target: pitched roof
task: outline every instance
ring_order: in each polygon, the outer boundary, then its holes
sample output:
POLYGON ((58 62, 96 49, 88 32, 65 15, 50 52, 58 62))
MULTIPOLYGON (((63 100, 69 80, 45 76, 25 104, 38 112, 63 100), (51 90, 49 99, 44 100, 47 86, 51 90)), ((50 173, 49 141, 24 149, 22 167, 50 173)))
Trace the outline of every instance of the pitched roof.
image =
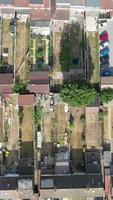
POLYGON ((47 9, 43 9, 37 8, 39 9, 32 9, 31 11, 30 18, 33 19, 47 20, 49 20, 51 16, 51 10, 47 9))
POLYGON ((4 94, 11 94, 12 92, 12 84, 0 84, 0 92, 4 94))
POLYGON ((103 9, 113 9, 113 1, 111 0, 100 0, 100 8, 103 9))
POLYGON ((35 94, 40 93, 45 93, 45 94, 49 93, 49 84, 37 84, 39 85, 35 84, 31 84, 29 88, 30 93, 37 93, 35 94))
POLYGON ((30 93, 48 93, 49 91, 49 79, 48 72, 46 71, 42 71, 44 72, 32 72, 30 75, 30 88, 29 86, 30 93))
POLYGON ((29 0, 14 0, 14 6, 17 7, 28 7, 29 5, 29 0))
POLYGON ((40 71, 38 72, 31 72, 30 75, 30 79, 29 77, 30 83, 36 83, 36 81, 39 85, 42 80, 44 84, 44 80, 45 81, 47 82, 47 80, 49 84, 49 80, 48 71, 40 71))
POLYGON ((61 9, 57 9, 55 15, 54 19, 57 20, 69 20, 70 10, 69 9, 67 10, 61 9))
POLYGON ((113 85, 113 76, 108 76, 110 77, 101 77, 101 85, 113 85))
POLYGON ((19 95, 18 98, 18 104, 20 107, 23 106, 34 106, 35 104, 35 95, 31 94, 22 94, 24 95, 19 95))
POLYGON ((13 74, 9 73, 5 74, 0 74, 0 84, 13 84, 13 74))

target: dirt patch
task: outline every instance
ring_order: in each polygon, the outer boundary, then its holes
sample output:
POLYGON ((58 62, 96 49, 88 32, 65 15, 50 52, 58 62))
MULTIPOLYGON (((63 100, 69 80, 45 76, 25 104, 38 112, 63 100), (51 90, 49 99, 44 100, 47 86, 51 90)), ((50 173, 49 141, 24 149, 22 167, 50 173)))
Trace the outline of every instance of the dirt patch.
POLYGON ((67 123, 66 114, 64 108, 64 104, 59 104, 55 106, 54 109, 54 114, 53 127, 54 125, 53 134, 53 139, 55 143, 59 143, 60 145, 64 145, 64 139, 67 127, 67 123))
POLYGON ((89 67, 88 74, 89 80, 91 83, 95 83, 94 84, 99 82, 100 73, 99 72, 99 41, 98 43, 99 39, 98 40, 99 36, 99 33, 97 32, 92 32, 88 33, 88 41, 87 46, 88 44, 89 58, 89 64, 88 69, 89 67))
POLYGON ((8 64, 12 65, 13 63, 13 35, 11 35, 10 30, 10 20, 8 19, 3 19, 3 23, 2 36, 2 43, 3 49, 6 48, 8 48, 8 59, 5 59, 6 62, 8 62, 8 64))
POLYGON ((46 143, 51 142, 51 134, 53 127, 53 123, 52 114, 51 113, 47 114, 49 113, 44 113, 42 121, 43 127, 43 141, 46 143))
POLYGON ((73 124, 72 132, 71 133, 70 144, 72 149, 82 149, 83 145, 82 140, 82 134, 84 134, 85 128, 85 121, 83 121, 79 118, 84 115, 85 115, 85 111, 84 108, 78 108, 80 109, 74 108, 70 108, 70 112, 72 115, 74 119, 73 124))
POLYGON ((86 110, 86 139, 87 147, 90 148, 94 146, 94 147, 98 147, 99 141, 99 121, 98 112, 98 108, 96 107, 87 107, 86 110))
POLYGON ((19 132, 19 127, 18 112, 17 103, 18 105, 18 95, 14 94, 16 95, 11 95, 9 96, 9 100, 7 100, 7 106, 5 108, 5 133, 6 131, 5 136, 6 134, 8 138, 7 147, 10 150, 15 149, 15 151, 18 147, 17 148, 17 143, 19 135, 18 130, 19 132))
POLYGON ((16 76, 19 76, 20 79, 25 80, 28 78, 28 72, 29 74, 28 70, 29 68, 28 61, 28 54, 29 40, 29 36, 30 32, 29 25, 28 23, 18 22, 17 24, 17 28, 16 45, 16 76))
POLYGON ((31 107, 24 107, 23 111, 24 115, 23 119, 22 124, 20 127, 20 128, 22 132, 22 141, 24 142, 33 141, 34 126, 34 109, 31 107))

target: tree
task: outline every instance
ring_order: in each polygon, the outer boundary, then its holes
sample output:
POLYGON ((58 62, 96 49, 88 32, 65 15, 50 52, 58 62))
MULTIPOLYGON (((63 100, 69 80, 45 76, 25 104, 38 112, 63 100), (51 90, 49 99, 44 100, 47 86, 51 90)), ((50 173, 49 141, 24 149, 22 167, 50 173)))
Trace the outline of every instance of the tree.
POLYGON ((76 107, 81 107, 86 106, 94 102, 95 98, 96 100, 97 92, 96 93, 95 89, 83 84, 78 84, 74 83, 72 84, 67 84, 63 86, 65 87, 61 90, 60 95, 62 97, 63 101, 67 103, 71 106, 76 107))
POLYGON ((34 113, 35 124, 38 126, 38 124, 39 126, 41 121, 42 115, 42 109, 39 103, 35 108, 34 113))
POLYGON ((13 91, 16 93, 21 93, 26 92, 28 83, 27 81, 23 81, 25 82, 16 83, 14 86, 13 91))
POLYGON ((103 103, 107 103, 111 101, 112 99, 113 101, 113 89, 109 88, 107 89, 105 89, 101 91, 100 95, 100 99, 102 102, 103 103))

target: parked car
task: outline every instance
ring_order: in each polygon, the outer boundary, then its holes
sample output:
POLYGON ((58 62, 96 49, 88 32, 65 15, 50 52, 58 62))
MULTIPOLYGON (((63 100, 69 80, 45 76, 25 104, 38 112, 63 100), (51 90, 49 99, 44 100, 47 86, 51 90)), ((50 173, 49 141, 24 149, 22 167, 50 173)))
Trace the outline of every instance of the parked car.
POLYGON ((111 72, 108 68, 107 70, 105 70, 101 72, 101 76, 111 76, 111 72))
POLYGON ((105 31, 101 33, 100 36, 100 41, 103 41, 108 40, 108 35, 107 31, 105 31))
POLYGON ((109 61, 108 60, 105 60, 101 61, 100 67, 101 66, 107 64, 109 65, 109 61))
POLYGON ((103 48, 108 47, 109 43, 108 39, 107 41, 106 39, 105 41, 100 43, 100 50, 105 49, 103 48))
POLYGON ((109 62, 107 62, 104 64, 99 65, 102 66, 100 67, 105 69, 109 67, 109 62))
POLYGON ((100 57, 100 62, 108 61, 109 63, 109 55, 102 57, 100 57))
POLYGON ((105 47, 107 48, 104 48, 104 49, 100 51, 100 57, 103 57, 108 56, 109 52, 109 48, 105 47))

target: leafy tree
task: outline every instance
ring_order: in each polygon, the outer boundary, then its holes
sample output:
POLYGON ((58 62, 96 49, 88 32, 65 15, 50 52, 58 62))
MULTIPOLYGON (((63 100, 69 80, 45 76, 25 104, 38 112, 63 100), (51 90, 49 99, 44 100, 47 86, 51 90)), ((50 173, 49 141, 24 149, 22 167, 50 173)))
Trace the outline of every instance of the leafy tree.
POLYGON ((105 89, 101 91, 100 95, 100 99, 102 102, 103 103, 107 103, 111 101, 112 99, 113 101, 113 89, 109 88, 107 89, 105 89))
POLYGON ((26 81, 18 83, 17 82, 14 86, 13 91, 16 93, 21 93, 26 91, 27 89, 28 82, 26 81))
POLYGON ((60 95, 62 97, 63 101, 67 103, 71 106, 77 107, 81 107, 86 106, 90 104, 96 99, 97 93, 94 88, 92 88, 86 85, 81 84, 79 85, 75 83, 73 84, 67 84, 63 86, 65 87, 61 90, 60 95))
POLYGON ((34 112, 34 116, 35 122, 37 126, 40 125, 41 120, 42 116, 42 109, 39 103, 35 108, 34 112))

